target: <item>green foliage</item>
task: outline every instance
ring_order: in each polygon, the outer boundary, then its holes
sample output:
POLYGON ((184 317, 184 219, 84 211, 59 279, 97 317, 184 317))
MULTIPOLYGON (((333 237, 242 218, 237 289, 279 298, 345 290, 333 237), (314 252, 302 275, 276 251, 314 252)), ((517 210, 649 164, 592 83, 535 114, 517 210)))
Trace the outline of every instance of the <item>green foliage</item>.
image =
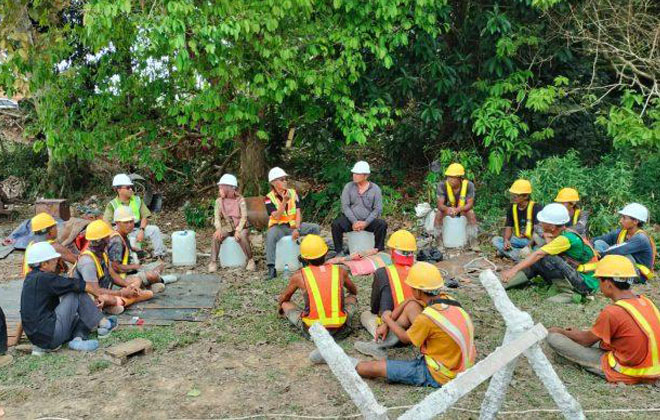
POLYGON ((17 143, 4 143, 3 149, 0 153, 0 179, 4 179, 10 176, 16 176, 26 182, 26 195, 29 197, 35 196, 42 185, 43 175, 46 171, 47 159, 47 155, 44 151, 36 152, 28 145, 17 143))
POLYGON ((660 98, 654 98, 645 105, 643 96, 631 90, 626 90, 619 105, 612 105, 607 113, 598 117, 596 122, 606 128, 608 134, 614 141, 614 145, 619 148, 627 148, 631 147, 639 153, 645 156, 650 151, 660 151, 660 98), (646 107, 645 112, 642 110, 646 107))
POLYGON ((188 226, 192 228, 206 228, 213 219, 214 204, 212 200, 207 200, 205 199, 195 204, 188 202, 184 205, 184 217, 188 226))
POLYGON ((98 359, 100 360, 95 360, 91 361, 88 365, 89 373, 92 374, 99 372, 106 369, 106 368, 110 367, 110 362, 106 360, 98 359))

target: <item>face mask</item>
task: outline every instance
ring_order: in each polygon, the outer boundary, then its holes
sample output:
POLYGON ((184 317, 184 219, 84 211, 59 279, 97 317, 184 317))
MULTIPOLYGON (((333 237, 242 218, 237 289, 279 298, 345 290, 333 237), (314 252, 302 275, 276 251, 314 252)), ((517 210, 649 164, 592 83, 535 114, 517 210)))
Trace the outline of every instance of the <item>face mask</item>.
POLYGON ((410 252, 410 255, 404 255, 398 251, 397 250, 393 250, 392 255, 392 260, 394 264, 408 266, 412 266, 414 263, 414 254, 410 252))

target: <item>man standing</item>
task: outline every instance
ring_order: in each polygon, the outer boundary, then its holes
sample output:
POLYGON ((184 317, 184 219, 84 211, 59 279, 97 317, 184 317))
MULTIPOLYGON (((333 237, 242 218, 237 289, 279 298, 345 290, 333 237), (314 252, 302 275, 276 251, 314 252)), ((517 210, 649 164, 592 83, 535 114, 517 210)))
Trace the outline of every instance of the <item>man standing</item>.
POLYGON ((336 252, 341 256, 343 249, 343 234, 347 232, 364 230, 373 233, 375 237, 375 246, 380 251, 384 251, 387 228, 387 223, 383 220, 378 218, 382 213, 383 209, 382 194, 379 186, 368 180, 370 173, 370 165, 364 161, 357 161, 352 170, 353 181, 346 184, 341 195, 342 215, 333 221, 332 226, 333 241, 336 252))
POLYGON ((121 205, 128 206, 132 211, 136 221, 133 231, 128 235, 133 248, 136 248, 136 244, 141 244, 144 240, 146 236, 150 240, 153 250, 154 257, 163 257, 167 255, 167 250, 163 243, 161 232, 157 225, 149 225, 149 218, 152 214, 141 198, 134 194, 134 184, 127 174, 117 174, 113 180, 113 188, 118 196, 108 203, 105 209, 103 217, 107 224, 112 224, 114 213, 121 205))
POLYGON ((591 329, 586 331, 575 328, 565 328, 553 327, 548 329, 547 343, 560 355, 584 368, 590 372, 603 377, 609 382, 630 384, 643 383, 655 383, 660 377, 660 313, 654 302, 642 295, 636 295, 630 289, 637 275, 635 268, 628 258, 618 255, 606 255, 597 265, 595 275, 599 280, 601 292, 614 303, 605 307, 599 315, 591 329))
MULTIPOLYGON (((468 242, 471 247, 477 247, 478 229, 476 215, 474 211, 475 189, 474 183, 465 178, 465 169, 460 163, 452 163, 445 172, 446 179, 438 184, 437 189, 437 201, 436 226, 442 227, 443 220, 445 216, 454 217, 466 216, 468 222, 467 231, 468 242)), ((442 249, 442 242, 440 245, 442 249)))

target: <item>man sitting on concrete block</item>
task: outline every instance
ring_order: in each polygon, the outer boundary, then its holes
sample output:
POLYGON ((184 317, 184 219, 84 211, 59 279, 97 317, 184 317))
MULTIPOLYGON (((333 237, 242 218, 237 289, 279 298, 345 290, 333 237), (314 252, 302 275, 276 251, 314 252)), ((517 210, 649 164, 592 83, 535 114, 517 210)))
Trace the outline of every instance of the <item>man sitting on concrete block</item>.
POLYGON ((601 292, 615 303, 603 309, 590 330, 580 330, 576 328, 565 328, 553 327, 548 329, 549 333, 547 341, 551 348, 567 359, 583 367, 590 372, 606 378, 607 382, 621 382, 626 384, 647 383, 655 383, 660 377, 660 313, 654 303, 643 295, 636 295, 630 288, 638 275, 633 264, 626 256, 614 255, 607 255, 599 262, 594 275, 599 279, 601 292))
MULTIPOLYGON (((394 360, 360 361, 353 359, 357 373, 364 378, 386 378, 389 382, 438 388, 454 378, 461 372, 470 368, 475 363, 476 353, 474 342, 474 329, 470 316, 461 307, 460 303, 443 295, 444 281, 437 267, 427 262, 418 262, 410 270, 406 282, 413 290, 413 297, 422 303, 425 309, 411 321, 409 312, 404 310, 401 316, 407 318, 411 325, 406 329, 393 319, 395 315, 390 312, 383 313, 382 320, 398 337, 402 343, 411 343, 420 349, 421 356, 414 360, 394 360)), ((310 354, 310 360, 314 363, 326 363, 317 349, 316 350, 310 354)))

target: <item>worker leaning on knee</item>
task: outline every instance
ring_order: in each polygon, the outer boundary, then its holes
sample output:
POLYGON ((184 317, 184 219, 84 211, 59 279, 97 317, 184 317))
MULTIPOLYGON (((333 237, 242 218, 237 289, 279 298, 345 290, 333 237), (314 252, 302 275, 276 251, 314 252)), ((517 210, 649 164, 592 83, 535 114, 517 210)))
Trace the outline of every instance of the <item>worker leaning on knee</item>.
POLYGON ((573 293, 585 295, 595 292, 598 288, 598 281, 592 276, 595 269, 596 254, 587 241, 576 232, 566 227, 570 219, 567 209, 560 203, 551 203, 543 208, 538 214, 538 219, 541 223, 544 235, 548 239, 548 243, 536 250, 525 259, 501 274, 502 282, 507 283, 506 289, 527 284, 534 276, 541 276, 547 283, 553 283, 563 292, 548 299, 551 301, 559 303, 572 303, 573 293))
POLYGON ((654 302, 642 295, 637 295, 630 289, 638 274, 629 258, 618 255, 606 255, 597 265, 595 275, 598 279, 602 293, 613 302, 602 310, 592 327, 588 330, 555 327, 549 328, 548 343, 557 353, 592 373, 605 377, 608 382, 631 384, 642 383, 655 383, 660 377, 660 313, 654 302))
MULTIPOLYGON (((359 376, 370 378, 386 378, 388 382, 421 386, 438 387, 449 382, 460 373, 473 366, 476 356, 476 349, 474 345, 474 326, 469 315, 460 304, 443 293, 444 281, 437 267, 427 262, 418 262, 410 270, 406 282, 412 288, 414 298, 425 308, 418 314, 414 312, 410 313, 415 307, 407 304, 399 315, 400 306, 394 313, 388 311, 383 314, 382 318, 386 326, 393 331, 402 343, 411 343, 420 350, 421 356, 413 360, 393 360, 361 361, 351 358, 359 376)), ((310 360, 314 363, 325 363, 319 351, 315 350, 310 355, 310 360)))
POLYGON ((521 259, 521 250, 526 248, 527 250, 531 249, 535 235, 539 236, 543 234, 538 221, 537 216, 543 206, 531 200, 532 186, 528 180, 520 179, 514 182, 509 190, 511 197, 512 204, 509 208, 506 215, 506 221, 503 238, 498 236, 493 238, 492 242, 499 254, 517 261, 521 259))
POLYGON ((103 219, 106 223, 111 224, 113 219, 114 213, 120 206, 128 206, 132 211, 136 220, 134 230, 129 234, 130 242, 133 247, 143 242, 145 238, 149 238, 153 249, 153 253, 154 257, 165 257, 167 254, 167 250, 163 243, 162 235, 158 226, 149 223, 150 211, 145 204, 142 198, 135 195, 133 181, 125 174, 118 174, 113 179, 112 185, 117 194, 115 198, 107 204, 104 212, 103 219))
POLYGON ((276 246, 278 241, 284 236, 291 235, 294 241, 301 236, 320 233, 320 227, 312 223, 303 223, 299 197, 295 189, 288 188, 287 182, 288 174, 278 166, 269 171, 268 178, 271 188, 265 199, 265 206, 269 218, 266 239, 266 261, 268 270, 267 278, 272 279, 278 275, 275 268, 276 246))
POLYGON ((446 180, 437 184, 437 201, 436 226, 442 227, 443 220, 445 216, 453 217, 466 216, 468 223, 467 232, 467 236, 470 246, 477 246, 478 228, 476 216, 474 211, 475 191, 474 183, 465 178, 465 169, 460 163, 452 163, 445 171, 446 180))
POLYGON ((23 276, 26 276, 30 269, 27 262, 27 256, 29 248, 34 244, 45 241, 52 245, 61 256, 56 267, 57 274, 67 272, 68 268, 66 263, 76 264, 77 259, 76 255, 57 241, 58 231, 57 223, 53 217, 47 213, 43 212, 34 216, 31 220, 31 228, 35 238, 30 242, 26 248, 23 265, 23 276))
POLYGON ((336 338, 342 337, 350 333, 351 321, 357 305, 357 288, 350 278, 347 271, 339 266, 325 263, 328 247, 324 240, 318 235, 310 234, 303 239, 300 249, 301 259, 307 266, 297 271, 292 275, 286 288, 281 294, 278 301, 278 313, 284 316, 309 339, 308 328, 316 322, 320 323, 336 338), (290 300, 298 288, 302 291, 305 307, 301 309, 290 300), (344 296, 344 288, 349 292, 349 296, 344 296))
POLYGON ((573 188, 563 188, 558 193, 554 201, 562 204, 568 209, 570 220, 566 226, 572 229, 582 236, 586 237, 588 230, 588 224, 589 212, 581 208, 579 204, 580 200, 579 194, 577 190, 573 188))
POLYGON ((634 262, 639 274, 637 281, 644 282, 651 280, 654 276, 654 268, 656 253, 656 246, 653 238, 646 233, 643 229, 643 225, 649 221, 649 213, 646 207, 638 203, 632 203, 625 206, 619 213, 621 216, 619 222, 621 227, 606 234, 593 239, 594 248, 602 255, 623 255, 628 257, 634 262))

